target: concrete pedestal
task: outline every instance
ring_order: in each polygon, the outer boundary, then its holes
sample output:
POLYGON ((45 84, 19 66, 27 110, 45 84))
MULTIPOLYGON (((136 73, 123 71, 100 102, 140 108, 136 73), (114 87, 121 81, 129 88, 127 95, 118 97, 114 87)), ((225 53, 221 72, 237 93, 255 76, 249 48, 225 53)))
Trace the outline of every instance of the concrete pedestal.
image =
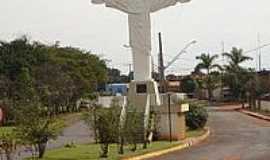
POLYGON ((171 132, 172 140, 182 140, 186 138, 186 127, 185 116, 185 112, 187 112, 189 107, 188 104, 182 105, 181 104, 172 102, 174 101, 173 97, 176 95, 172 95, 171 98, 170 112, 169 113, 168 104, 168 96, 169 95, 165 94, 161 96, 162 103, 163 102, 160 106, 156 106, 154 109, 156 114, 157 114, 157 124, 158 138, 161 140, 170 140, 170 124, 171 126, 171 132), (169 114, 171 118, 171 122, 169 116, 169 114))
MULTIPOLYGON (((178 111, 173 111, 170 113, 171 115, 171 130, 172 140, 182 140, 186 138, 186 128, 185 117, 184 113, 182 113, 178 111)), ((170 140, 169 120, 168 116, 169 116, 169 113, 166 111, 162 112, 159 112, 158 114, 159 120, 158 127, 158 131, 159 139, 162 140, 170 140)))
POLYGON ((139 110, 137 111, 145 112, 145 108, 147 103, 147 96, 150 96, 150 106, 159 106, 160 104, 160 100, 157 83, 153 80, 148 80, 150 81, 135 81, 131 82, 129 86, 128 97, 128 102, 133 105, 139 110))
MULTIPOLYGON (((129 86, 128 97, 128 102, 136 107, 137 111, 144 113, 145 116, 150 114, 149 104, 151 106, 151 110, 157 114, 157 120, 156 124, 159 137, 160 140, 170 140, 170 131, 169 124, 171 124, 171 130, 172 140, 181 140, 186 138, 186 131, 185 114, 183 113, 188 110, 183 110, 181 105, 173 102, 178 100, 177 96, 173 94, 171 96, 171 104, 170 113, 168 110, 168 95, 166 94, 160 96, 158 90, 157 83, 152 80, 147 81, 135 81, 131 82, 129 86), (171 123, 169 120, 169 113, 171 118, 171 123), (161 98, 162 103, 163 104, 159 103, 161 98), (150 101, 149 99, 150 96, 150 101)), ((144 122, 147 123, 147 121, 144 122)))

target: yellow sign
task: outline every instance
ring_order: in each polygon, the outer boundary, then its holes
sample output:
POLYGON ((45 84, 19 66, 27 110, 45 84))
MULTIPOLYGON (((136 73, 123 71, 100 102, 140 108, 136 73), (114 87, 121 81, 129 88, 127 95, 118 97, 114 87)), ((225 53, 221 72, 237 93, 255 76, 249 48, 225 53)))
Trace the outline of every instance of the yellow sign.
POLYGON ((181 112, 188 112, 189 110, 189 104, 181 104, 181 112))

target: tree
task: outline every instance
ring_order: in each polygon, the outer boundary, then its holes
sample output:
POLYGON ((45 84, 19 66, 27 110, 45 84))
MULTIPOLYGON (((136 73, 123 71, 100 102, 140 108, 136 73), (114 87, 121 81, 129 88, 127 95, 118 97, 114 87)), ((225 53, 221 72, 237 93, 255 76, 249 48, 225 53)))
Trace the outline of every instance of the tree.
POLYGON ((241 64, 249 60, 251 60, 253 59, 249 57, 244 55, 242 49, 238 49, 234 47, 233 47, 230 53, 223 53, 223 56, 227 58, 229 60, 229 64, 227 65, 225 65, 225 71, 226 71, 224 79, 224 84, 228 86, 231 90, 233 94, 233 96, 237 99, 235 100, 239 100, 245 96, 245 85, 251 78, 252 80, 252 75, 249 73, 252 73, 252 71, 241 66, 241 64))
POLYGON ((34 146, 35 151, 38 152, 38 158, 42 158, 46 150, 46 146, 48 141, 57 137, 63 127, 63 123, 60 121, 48 116, 47 111, 38 103, 33 102, 26 104, 22 104, 22 107, 19 108, 17 112, 16 119, 16 126, 17 124, 15 131, 17 137, 26 145, 30 145, 34 146))
POLYGON ((240 65, 244 62, 249 61, 247 60, 252 60, 252 58, 244 55, 242 49, 238 49, 235 47, 233 47, 230 53, 223 53, 223 56, 226 57, 229 61, 229 65, 226 65, 226 69, 233 71, 237 71, 238 70, 243 68, 240 65))
POLYGON ((114 68, 109 68, 107 69, 108 77, 108 83, 128 83, 132 80, 131 79, 129 75, 124 75, 120 73, 122 72, 118 69, 114 68))
POLYGON ((12 160, 16 158, 14 158, 15 154, 17 145, 19 142, 19 141, 13 131, 13 127, 12 129, 7 129, 3 131, 2 132, 0 135, 0 150, 5 152, 2 154, 5 154, 7 160, 12 160))
POLYGON ((186 114, 186 123, 188 127, 190 130, 203 129, 205 126, 207 122, 208 118, 208 114, 207 110, 203 104, 195 103, 196 102, 191 102, 190 105, 190 109, 186 114))
POLYGON ((136 151, 137 147, 137 144, 143 141, 144 137, 143 138, 144 128, 144 120, 141 112, 138 112, 134 106, 129 104, 126 108, 126 118, 124 123, 123 132, 124 139, 128 144, 132 145, 132 151, 136 151))
POLYGON ((96 109, 95 112, 90 112, 84 115, 84 119, 89 125, 90 128, 95 128, 93 129, 97 131, 97 138, 101 148, 101 152, 100 157, 105 159, 108 155, 109 144, 113 143, 118 142, 119 134, 120 115, 120 111, 121 111, 119 106, 112 106, 109 108, 101 108, 101 107, 96 109))
POLYGON ((29 102, 35 98, 35 90, 33 84, 33 80, 31 76, 28 68, 21 68, 21 70, 19 74, 16 78, 15 82, 16 88, 15 94, 16 98, 16 101, 27 101, 29 102))
POLYGON ((185 93, 194 93, 194 92, 196 88, 196 82, 189 76, 187 77, 186 77, 182 80, 181 85, 181 91, 185 93))
MULTIPOLYGON (((212 55, 203 53, 199 56, 196 57, 196 59, 200 61, 195 68, 195 71, 206 71, 206 78, 203 78, 203 83, 204 83, 208 93, 208 97, 209 101, 211 101, 213 96, 213 93, 212 93, 215 86, 213 79, 215 79, 212 77, 216 74, 212 74, 212 72, 217 70, 221 70, 222 68, 221 66, 215 63, 215 61, 218 57, 218 55, 212 55)), ((202 88, 204 85, 201 85, 202 88)))
POLYGON ((97 91, 98 84, 107 82, 107 68, 104 60, 100 59, 96 54, 76 48, 70 47, 59 47, 58 43, 52 46, 46 45, 36 41, 32 42, 25 36, 22 37, 11 41, 10 42, 0 41, 0 87, 1 101, 4 101, 7 107, 8 119, 14 118, 12 110, 16 110, 16 106, 21 103, 34 99, 40 103, 46 108, 49 108, 48 112, 52 112, 58 114, 61 112, 72 111, 76 111, 75 104, 77 100, 97 91))

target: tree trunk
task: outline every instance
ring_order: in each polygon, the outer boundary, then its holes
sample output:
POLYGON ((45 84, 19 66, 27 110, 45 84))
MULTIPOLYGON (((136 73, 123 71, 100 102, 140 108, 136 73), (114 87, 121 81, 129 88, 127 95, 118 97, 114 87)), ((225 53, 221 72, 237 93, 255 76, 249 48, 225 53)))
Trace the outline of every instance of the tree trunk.
POLYGON ((14 154, 11 152, 6 152, 6 159, 9 160, 15 160, 14 154))
POLYGON ((250 95, 248 97, 248 108, 251 109, 252 107, 252 99, 250 95))
POLYGON ((44 154, 46 150, 47 142, 43 143, 39 143, 38 145, 39 157, 38 155, 39 158, 43 158, 44 154))
POLYGON ((242 109, 245 109, 245 101, 243 99, 242 104, 242 109))
POLYGON ((6 159, 9 160, 13 160, 13 158, 12 154, 6 154, 6 159))
POLYGON ((209 87, 208 90, 208 99, 210 103, 212 100, 212 91, 209 87))
POLYGON ((102 152, 100 156, 100 158, 107 158, 108 156, 108 143, 103 143, 102 145, 101 143, 101 148, 102 152))
POLYGON ((210 79, 210 71, 208 68, 207 73, 207 84, 208 98, 209 102, 213 101, 212 100, 212 91, 211 86, 210 82, 211 84, 210 79))
POLYGON ((143 145, 143 149, 147 149, 147 142, 144 142, 143 145))
POLYGON ((136 141, 133 145, 132 149, 130 150, 134 152, 137 150, 137 146, 136 141))
POLYGON ((258 110, 261 111, 261 101, 262 100, 258 99, 258 110))
POLYGON ((256 110, 256 99, 253 95, 252 100, 252 110, 256 110))
POLYGON ((120 136, 119 141, 120 139, 119 144, 119 149, 118 153, 120 154, 124 154, 124 141, 122 136, 120 136))

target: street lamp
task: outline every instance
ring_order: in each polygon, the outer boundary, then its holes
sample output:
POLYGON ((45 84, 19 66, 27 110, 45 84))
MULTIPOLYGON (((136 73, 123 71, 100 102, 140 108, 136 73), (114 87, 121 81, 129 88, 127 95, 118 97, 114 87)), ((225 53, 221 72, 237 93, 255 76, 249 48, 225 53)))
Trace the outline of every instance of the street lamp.
MULTIPOLYGON (((132 63, 129 63, 127 64, 129 68, 129 77, 130 75, 129 80, 132 81, 131 75, 132 63)), ((124 44, 123 47, 127 49, 131 49, 131 46, 127 44, 124 44)))
POLYGON ((187 53, 187 51, 186 50, 191 46, 197 43, 197 42, 198 41, 194 40, 192 41, 185 45, 185 46, 172 60, 165 66, 164 67, 162 70, 164 73, 165 71, 165 70, 171 66, 182 54, 187 53))
POLYGON ((160 84, 162 92, 166 92, 167 88, 166 84, 165 71, 167 69, 183 54, 188 52, 185 51, 192 45, 198 42, 195 40, 192 41, 185 45, 185 47, 170 61, 169 62, 165 67, 163 64, 163 60, 162 47, 161 38, 161 34, 159 34, 160 48, 160 64, 159 68, 160 76, 161 86, 160 84))
MULTIPOLYGON (((247 51, 244 52, 244 54, 245 54, 256 51, 261 50, 263 48, 270 46, 270 43, 268 43, 263 45, 256 47, 258 48, 251 49, 247 51)), ((261 66, 262 58, 261 60, 262 56, 261 58, 261 51, 259 54, 259 71, 261 71, 261 66)))

